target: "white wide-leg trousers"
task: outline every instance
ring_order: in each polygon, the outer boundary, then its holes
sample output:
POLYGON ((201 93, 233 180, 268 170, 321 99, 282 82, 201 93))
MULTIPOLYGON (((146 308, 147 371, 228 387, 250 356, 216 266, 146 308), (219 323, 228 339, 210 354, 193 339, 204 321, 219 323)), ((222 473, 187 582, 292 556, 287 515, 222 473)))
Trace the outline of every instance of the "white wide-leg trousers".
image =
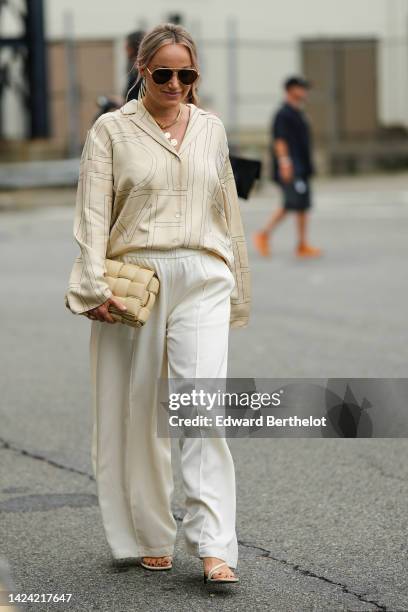
MULTIPOLYGON (((227 378, 230 295, 234 286, 234 278, 226 263, 208 251, 182 248, 170 250, 143 250, 122 256, 121 260, 155 269, 160 280, 160 292, 148 321, 142 328, 92 321, 90 349, 94 420, 92 459, 104 529, 114 558, 173 555, 177 526, 171 508, 173 481, 171 461, 171 439, 157 436, 158 378, 227 378)), ((238 550, 235 526, 236 495, 234 465, 227 442, 223 437, 180 438, 181 465, 186 504, 186 514, 183 521, 184 541, 188 552, 197 557, 212 556, 225 560, 232 569, 237 566, 238 550)))

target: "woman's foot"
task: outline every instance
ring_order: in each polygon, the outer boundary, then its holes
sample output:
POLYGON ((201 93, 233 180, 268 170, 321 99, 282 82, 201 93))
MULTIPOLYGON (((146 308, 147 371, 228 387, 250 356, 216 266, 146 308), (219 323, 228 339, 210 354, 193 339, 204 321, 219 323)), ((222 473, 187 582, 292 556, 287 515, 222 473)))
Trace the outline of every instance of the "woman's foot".
POLYGON ((142 567, 147 569, 158 570, 166 570, 171 569, 172 565, 172 556, 163 556, 161 557, 142 557, 141 563, 142 567))
POLYGON ((206 578, 211 573, 211 579, 215 581, 229 581, 233 582, 238 580, 232 569, 227 565, 225 561, 219 558, 211 557, 203 557, 202 559, 203 563, 204 575, 206 578), (210 571, 219 564, 220 566, 216 571, 212 572, 210 571))

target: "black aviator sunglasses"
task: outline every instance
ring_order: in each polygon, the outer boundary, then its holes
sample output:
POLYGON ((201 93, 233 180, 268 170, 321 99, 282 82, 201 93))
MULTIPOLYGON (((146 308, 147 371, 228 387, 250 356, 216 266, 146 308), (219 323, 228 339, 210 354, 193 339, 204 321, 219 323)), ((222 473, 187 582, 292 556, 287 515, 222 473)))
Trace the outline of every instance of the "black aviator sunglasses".
POLYGON ((179 81, 184 85, 190 85, 194 83, 197 79, 199 75, 198 71, 193 68, 186 68, 175 70, 168 68, 158 68, 152 71, 147 67, 146 67, 153 80, 157 84, 164 84, 171 80, 174 73, 176 73, 179 81))

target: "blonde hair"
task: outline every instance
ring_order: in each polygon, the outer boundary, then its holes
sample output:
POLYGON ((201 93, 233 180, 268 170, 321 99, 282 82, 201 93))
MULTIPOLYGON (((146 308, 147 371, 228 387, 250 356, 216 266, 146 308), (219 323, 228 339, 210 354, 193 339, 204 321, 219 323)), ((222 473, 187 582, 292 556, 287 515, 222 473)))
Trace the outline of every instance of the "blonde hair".
MULTIPOLYGON (((147 66, 157 51, 164 45, 174 43, 182 44, 189 50, 193 67, 199 72, 199 68, 196 45, 191 36, 182 26, 169 23, 164 23, 157 26, 145 34, 140 44, 136 61, 136 68, 147 66)), ((199 104, 199 98, 197 92, 197 84, 199 80, 198 78, 191 86, 187 97, 187 101, 197 105, 199 104)), ((144 78, 139 74, 136 83, 144 78)), ((141 94, 144 88, 142 83, 141 94)))

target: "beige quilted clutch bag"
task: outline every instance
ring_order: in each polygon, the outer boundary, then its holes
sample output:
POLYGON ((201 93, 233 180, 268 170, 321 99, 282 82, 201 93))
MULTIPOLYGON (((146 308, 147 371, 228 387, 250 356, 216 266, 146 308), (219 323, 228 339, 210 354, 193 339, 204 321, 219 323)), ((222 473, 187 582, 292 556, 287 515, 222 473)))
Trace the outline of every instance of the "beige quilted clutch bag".
MULTIPOLYGON (((105 263, 106 270, 105 275, 105 279, 114 296, 124 303, 127 309, 126 311, 121 311, 112 304, 109 305, 109 312, 116 321, 135 327, 140 327, 144 325, 149 317, 159 291, 160 282, 155 271, 140 266, 136 264, 126 263, 106 258, 105 263)), ((87 312, 82 314, 87 316, 87 312)))
POLYGON ((159 291, 160 282, 155 271, 150 269, 144 268, 136 264, 126 263, 109 259, 105 260, 106 268, 105 279, 114 296, 120 299, 127 308, 125 312, 118 310, 112 303, 109 307, 109 311, 114 319, 128 325, 135 327, 140 327, 144 325, 149 317, 159 291))

